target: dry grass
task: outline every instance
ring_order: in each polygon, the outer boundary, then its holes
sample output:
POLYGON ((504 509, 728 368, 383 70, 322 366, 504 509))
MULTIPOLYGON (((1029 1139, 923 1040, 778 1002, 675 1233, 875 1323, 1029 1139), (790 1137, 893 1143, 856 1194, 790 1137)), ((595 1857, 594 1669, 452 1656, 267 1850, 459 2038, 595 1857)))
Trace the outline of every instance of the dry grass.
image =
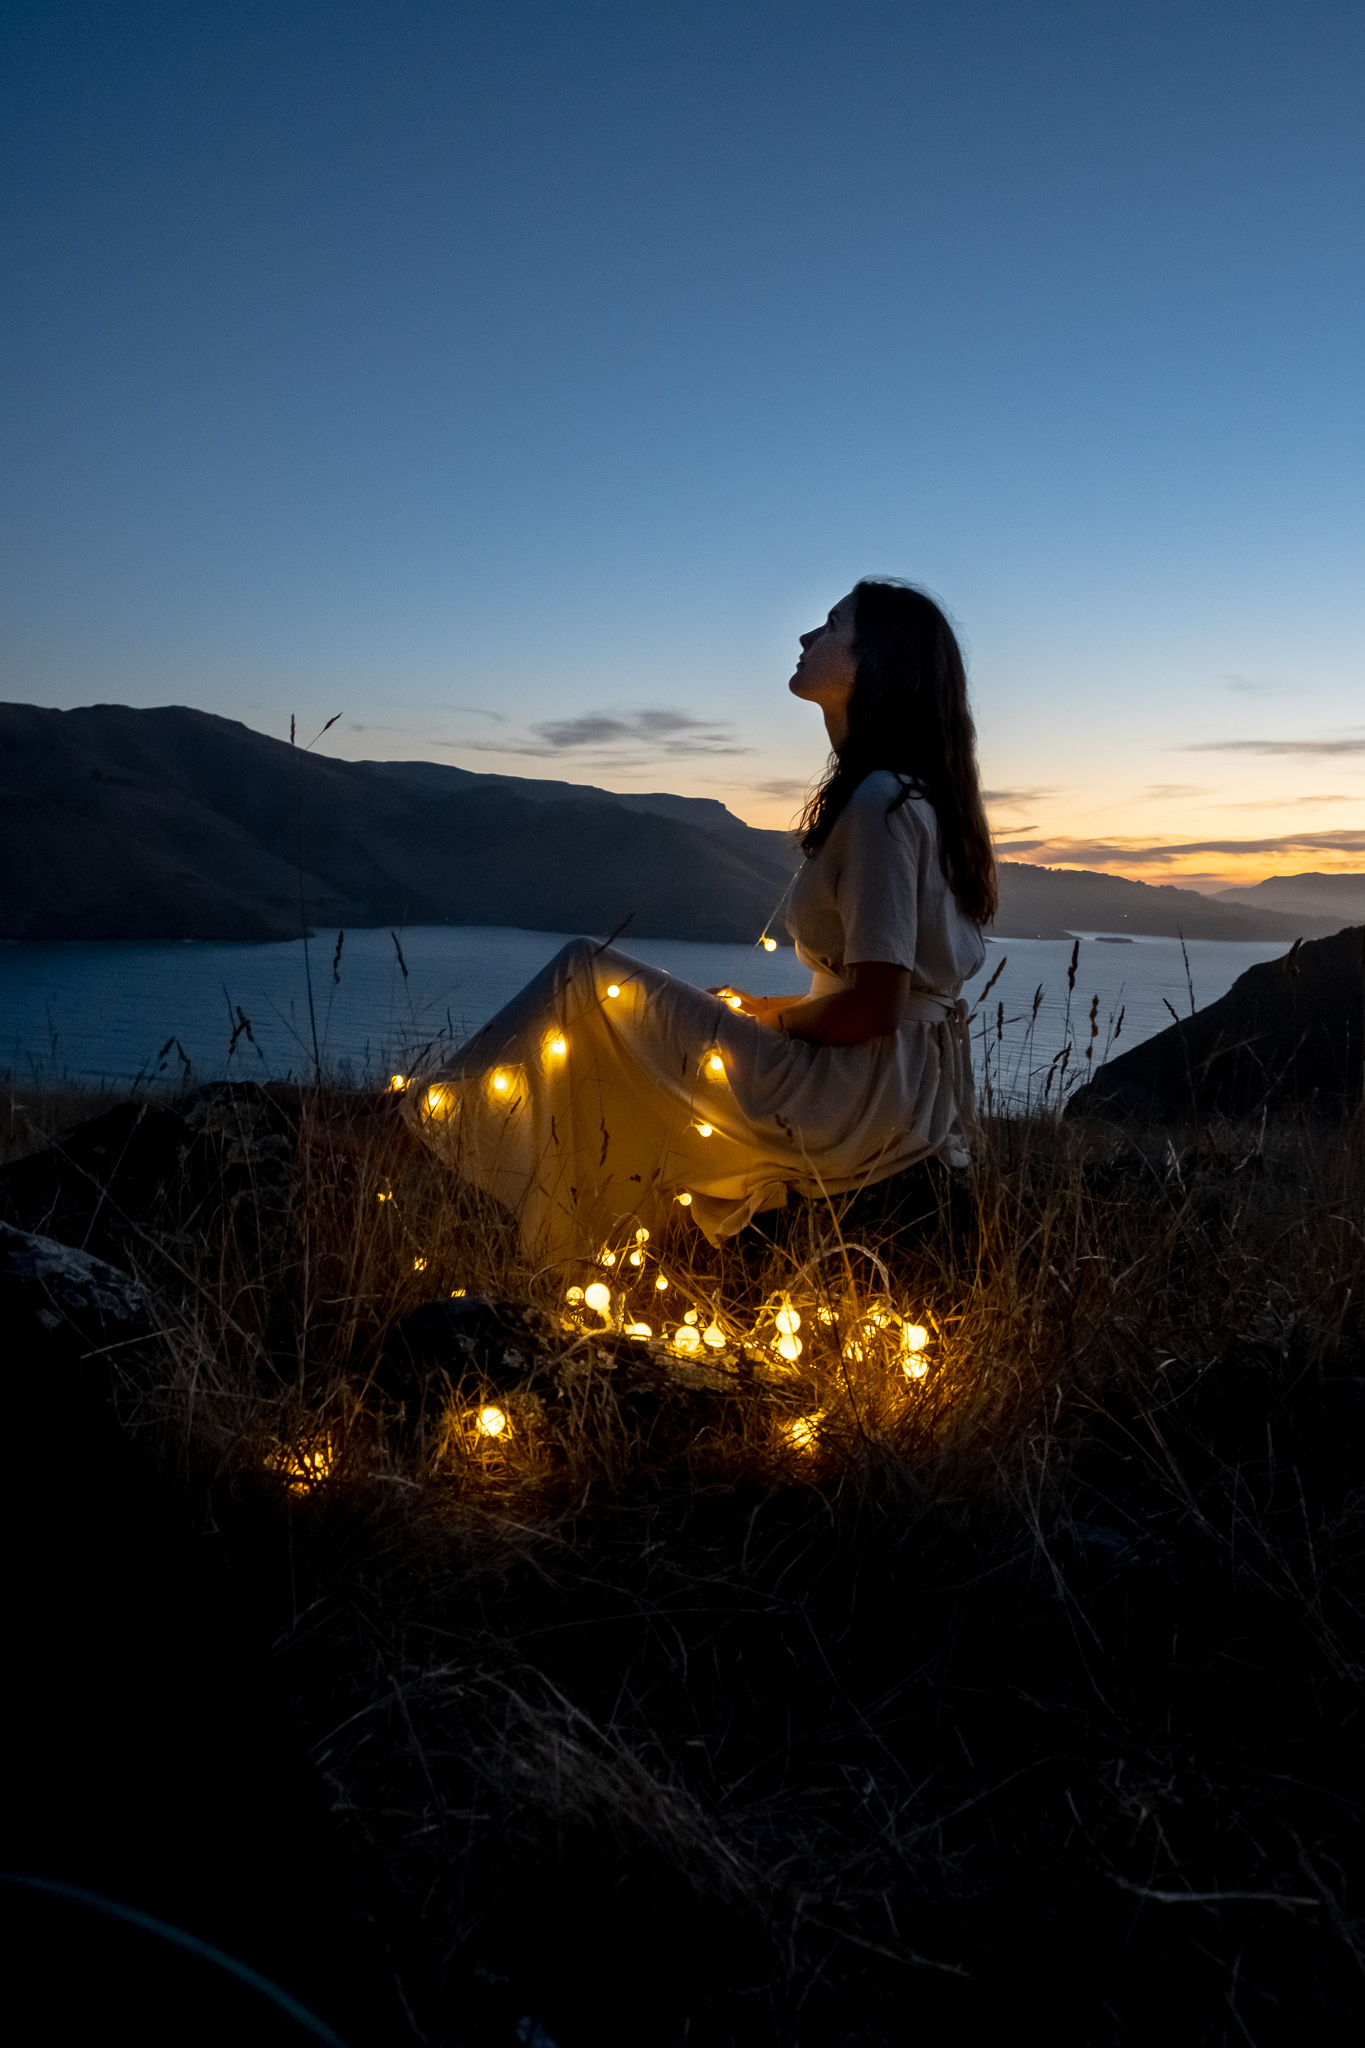
POLYGON ((172 1220, 138 1252, 163 1308, 165 1347, 122 1392, 126 1416, 179 1466, 278 1635, 280 1664, 420 2040, 657 2043, 947 2041, 970 2036, 1112 2042, 1356 2039, 1362 1994, 1359 1743, 1365 1423, 1362 1134, 1303 1126, 1124 1139, 1043 1120, 993 1123, 971 1195, 916 1229, 877 1199, 793 1213, 781 1234, 711 1254, 687 1225, 647 1250, 626 1315, 690 1301, 730 1339, 705 1369, 617 1334, 563 1296, 594 1274, 530 1271, 505 1220, 426 1158, 336 1145, 332 1125, 305 1112, 291 1171, 281 1174, 247 1102, 237 1141, 246 1192, 172 1220), (394 1325, 457 1289, 530 1303, 537 1312, 506 1342, 401 1344, 394 1325), (782 1304, 802 1314, 802 1356, 786 1368, 771 1348, 782 1304), (923 1378, 908 1377, 897 1315, 929 1330, 923 1378), (507 1419, 496 1438, 476 1425, 490 1403, 507 1419))

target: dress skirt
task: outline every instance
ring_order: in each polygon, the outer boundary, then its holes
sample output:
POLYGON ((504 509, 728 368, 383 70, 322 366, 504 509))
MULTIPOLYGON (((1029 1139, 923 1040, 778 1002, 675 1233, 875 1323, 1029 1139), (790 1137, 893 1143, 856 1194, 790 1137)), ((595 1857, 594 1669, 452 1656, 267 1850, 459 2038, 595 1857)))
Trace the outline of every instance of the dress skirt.
POLYGON ((916 994, 909 1017, 894 1034, 847 1048, 811 1045, 737 1012, 722 1000, 608 946, 575 939, 408 1099, 423 1136, 472 1183, 516 1213, 525 1251, 546 1264, 591 1255, 630 1224, 656 1233, 683 1206, 712 1243, 740 1231, 758 1211, 784 1206, 790 1189, 818 1197, 875 1183, 931 1154, 963 1165, 973 1097, 965 1005, 949 996, 916 994))

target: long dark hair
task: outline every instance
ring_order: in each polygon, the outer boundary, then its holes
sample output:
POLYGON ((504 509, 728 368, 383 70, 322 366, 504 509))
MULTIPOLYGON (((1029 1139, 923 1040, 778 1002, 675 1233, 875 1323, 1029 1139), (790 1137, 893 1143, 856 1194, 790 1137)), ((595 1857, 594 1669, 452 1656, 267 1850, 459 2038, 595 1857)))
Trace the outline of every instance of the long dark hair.
POLYGON ((933 806, 938 822, 939 856, 944 875, 963 914, 980 923, 990 922, 997 909, 997 881, 975 757, 975 730, 968 706, 965 667, 955 634, 939 607, 919 589, 892 579, 863 579, 854 588, 855 683, 848 705, 848 734, 802 816, 802 849, 810 856, 821 847, 859 783, 874 770, 889 770, 902 779, 902 791, 888 808, 888 815, 912 796, 922 796, 933 806))

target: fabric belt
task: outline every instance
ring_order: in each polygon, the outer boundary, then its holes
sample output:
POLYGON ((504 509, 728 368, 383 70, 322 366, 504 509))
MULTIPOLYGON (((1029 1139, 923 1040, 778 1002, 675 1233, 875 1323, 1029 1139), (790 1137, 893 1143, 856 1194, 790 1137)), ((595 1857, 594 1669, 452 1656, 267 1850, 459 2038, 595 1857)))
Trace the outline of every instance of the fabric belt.
POLYGON ((928 1023, 956 1023, 965 1027, 968 1019, 968 1007, 964 1000, 926 991, 912 991, 901 1013, 901 1022, 928 1023))

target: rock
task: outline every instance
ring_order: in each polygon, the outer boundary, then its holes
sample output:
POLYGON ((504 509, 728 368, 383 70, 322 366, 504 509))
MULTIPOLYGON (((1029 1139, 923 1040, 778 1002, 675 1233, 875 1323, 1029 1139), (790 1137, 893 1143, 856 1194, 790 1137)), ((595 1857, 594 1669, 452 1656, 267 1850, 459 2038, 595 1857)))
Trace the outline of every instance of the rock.
POLYGON ((1332 936, 1296 945, 1283 959, 1253 966, 1220 999, 1108 1063, 1067 1105, 1068 1117, 1099 1116, 1135 1121, 1180 1122, 1195 1116, 1245 1117, 1293 1103, 1331 1114, 1347 1112, 1360 1101, 1362 1084, 1362 1026, 1365 1014, 1365 927, 1351 927, 1332 936))
POLYGON ((98 1258, 50 1238, 27 1233, 0 1222, 0 1316, 12 1342, 25 1349, 56 1346, 79 1355, 147 1337, 152 1327, 148 1299, 142 1286, 128 1274, 98 1258))

